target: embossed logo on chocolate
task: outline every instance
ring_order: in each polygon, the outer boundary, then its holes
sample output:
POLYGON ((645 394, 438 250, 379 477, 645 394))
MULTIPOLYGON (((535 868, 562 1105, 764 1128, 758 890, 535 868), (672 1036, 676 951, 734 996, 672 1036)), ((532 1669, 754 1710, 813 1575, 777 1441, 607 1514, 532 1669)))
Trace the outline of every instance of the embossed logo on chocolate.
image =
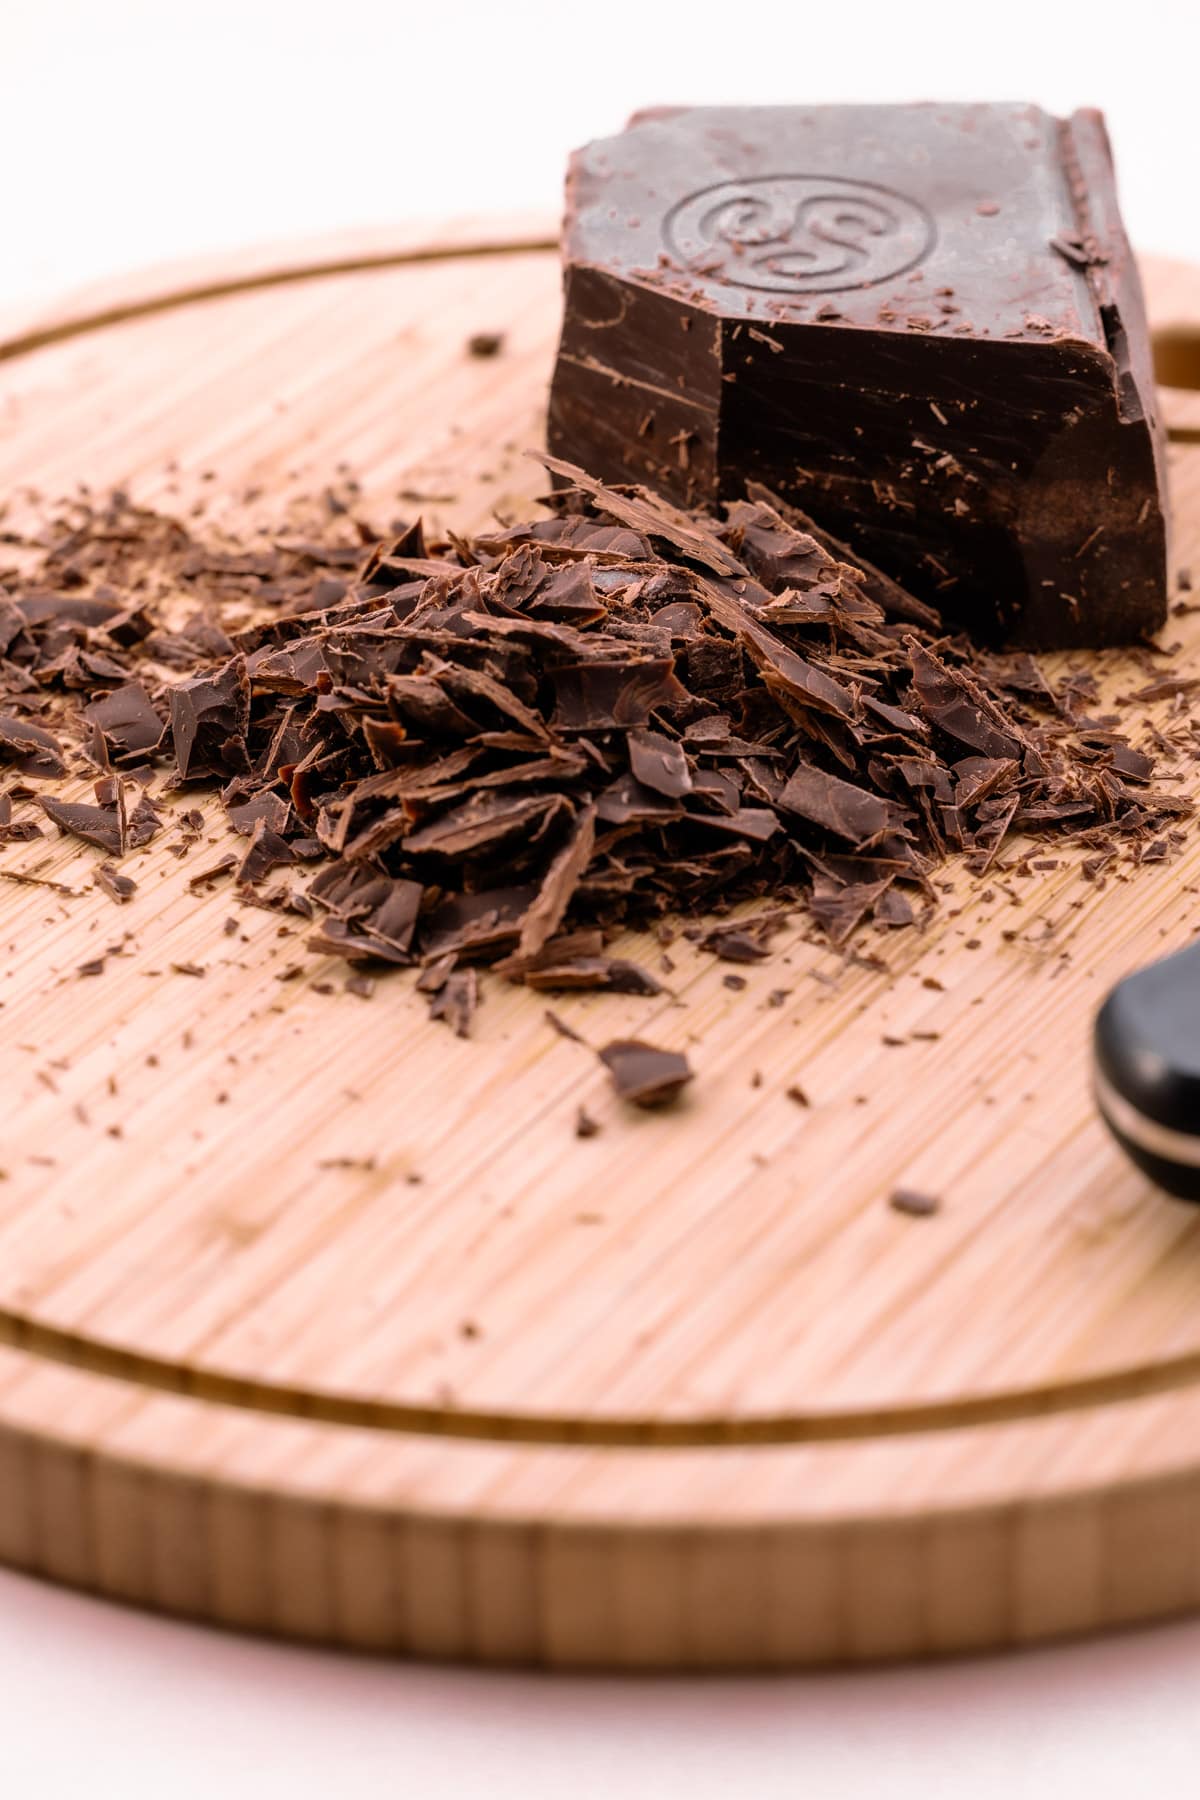
POLYGON ((830 293, 874 285, 912 269, 927 256, 937 236, 933 220, 919 203, 882 185, 851 179, 811 175, 784 174, 729 181, 698 191, 675 206, 663 222, 667 247, 697 272, 732 286, 789 294, 830 293))

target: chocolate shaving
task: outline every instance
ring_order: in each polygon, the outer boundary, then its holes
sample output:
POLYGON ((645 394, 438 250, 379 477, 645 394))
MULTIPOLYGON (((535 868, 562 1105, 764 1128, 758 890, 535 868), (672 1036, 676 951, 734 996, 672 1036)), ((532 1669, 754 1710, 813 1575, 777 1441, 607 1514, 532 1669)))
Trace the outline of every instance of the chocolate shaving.
POLYGON ((524 971, 523 978, 526 985, 538 990, 550 991, 603 990, 647 996, 665 992, 662 984, 639 964, 629 960, 598 955, 577 957, 570 960, 542 965, 524 971))
POLYGON ((101 863, 95 870, 95 882, 115 903, 123 903, 129 900, 137 890, 137 885, 133 878, 120 872, 107 863, 101 863))
POLYGON ((130 682, 119 688, 105 698, 84 709, 82 716, 102 733, 109 755, 119 760, 150 755, 156 751, 163 735, 164 725, 144 688, 139 682, 130 682))
POLYGON ((451 972, 429 1001, 429 1019, 448 1023, 458 1037, 468 1038, 478 1002, 478 978, 475 969, 464 969, 451 972))
POLYGON ((213 676, 192 678, 171 689, 171 737, 181 778, 202 773, 216 775, 240 772, 248 767, 246 744, 250 707, 250 690, 245 657, 238 654, 213 676))
POLYGON ((62 776, 66 771, 61 745, 52 734, 29 719, 0 711, 0 760, 6 755, 16 762, 23 774, 53 778, 62 776))
POLYGON ((685 1054, 663 1050, 638 1040, 613 1040, 596 1052, 608 1068, 615 1090, 620 1098, 640 1107, 650 1109, 666 1105, 674 1101, 694 1076, 685 1054))
POLYGON ((124 808, 124 789, 118 789, 116 805, 104 806, 65 802, 39 795, 38 802, 49 818, 63 831, 118 857, 122 856, 128 847, 139 847, 150 841, 161 826, 161 821, 144 795, 140 796, 133 813, 126 818, 124 808))

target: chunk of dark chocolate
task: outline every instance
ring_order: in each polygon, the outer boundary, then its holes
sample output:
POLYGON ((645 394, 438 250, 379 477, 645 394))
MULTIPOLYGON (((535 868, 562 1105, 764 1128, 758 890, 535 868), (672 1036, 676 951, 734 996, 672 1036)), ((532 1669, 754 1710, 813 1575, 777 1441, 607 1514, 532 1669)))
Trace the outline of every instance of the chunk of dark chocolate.
MULTIPOLYGON (((666 110, 639 116, 621 136, 592 144, 574 156, 568 183, 564 322, 549 414, 549 448, 606 480, 643 482, 691 505, 738 499, 756 482, 809 510, 821 531, 977 634, 1050 647, 1129 641, 1162 625, 1167 604, 1164 457, 1139 278, 1118 213, 1111 156, 1101 115, 1085 110, 1061 121, 1030 105, 928 105, 666 110)), ((770 563, 773 545, 764 541, 745 560, 770 563)))

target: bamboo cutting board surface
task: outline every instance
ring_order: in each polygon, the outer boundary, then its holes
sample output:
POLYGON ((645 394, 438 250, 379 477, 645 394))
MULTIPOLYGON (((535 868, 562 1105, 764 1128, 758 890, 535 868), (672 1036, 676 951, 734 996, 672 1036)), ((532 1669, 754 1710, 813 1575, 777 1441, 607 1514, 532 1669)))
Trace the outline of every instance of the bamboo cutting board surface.
MULTIPOLYGON (((1200 838, 1170 865, 1088 884, 1071 852, 1033 883, 955 881, 934 926, 870 941, 883 970, 810 943, 799 919, 733 993, 725 966, 677 944, 670 997, 563 996, 555 1008, 593 1044, 629 1034, 688 1051, 697 1078, 678 1109, 656 1116, 620 1107, 594 1057, 547 1026, 543 998, 489 978, 471 1042, 429 1023, 408 975, 382 978, 369 1002, 342 991, 344 972, 221 885, 195 896, 164 835, 128 860, 139 893, 118 909, 93 881, 100 854, 55 838, 0 849, 0 874, 33 873, 64 888, 0 884, 0 1558, 147 1607, 298 1637, 437 1656, 620 1666, 766 1666, 946 1653, 1161 1615, 1200 1603, 1200 1214, 1155 1195, 1096 1122, 1087 1084, 1090 1019, 1113 979, 1187 940, 1200 916, 1200 838), (903 1218, 885 1203, 898 1184, 941 1196, 936 1218, 903 1218), (79 980, 78 966, 123 939, 98 979, 79 980), (581 1102, 602 1126, 593 1139, 573 1135, 581 1102)), ((536 223, 506 233, 467 222, 430 239, 359 239, 112 285, 58 315, 13 321, 0 350, 0 490, 23 518, 27 484, 50 496, 120 483, 141 500, 229 519, 252 488, 280 509, 351 464, 369 516, 423 510, 430 522, 468 529, 528 504, 559 315, 557 255, 536 223), (469 358, 467 337, 503 331, 501 356, 469 358)), ((1200 564, 1200 453, 1195 399, 1169 392, 1178 562, 1200 564)), ((1162 265, 1151 270, 1152 313, 1165 325, 1200 316, 1200 275, 1162 265)), ((1173 673, 1200 672, 1200 615, 1172 618, 1173 673)), ((1118 655, 1093 664, 1115 694, 1144 683, 1145 670, 1118 655)), ((1197 763, 1180 763, 1180 790, 1200 787, 1197 763)), ((1169 369, 1188 378, 1186 334, 1169 369)))

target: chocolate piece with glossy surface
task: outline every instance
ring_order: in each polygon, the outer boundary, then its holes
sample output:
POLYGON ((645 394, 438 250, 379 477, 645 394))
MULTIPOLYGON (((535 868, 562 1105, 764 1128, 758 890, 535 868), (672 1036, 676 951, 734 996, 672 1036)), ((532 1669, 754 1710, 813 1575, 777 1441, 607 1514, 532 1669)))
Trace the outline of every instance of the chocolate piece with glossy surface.
POLYGON ((692 505, 738 498, 756 481, 809 510, 821 527, 978 635, 1043 646, 1118 643, 1156 629, 1166 618, 1165 466, 1140 283, 1117 208, 1111 157, 1101 115, 1088 110, 1061 121, 1030 105, 928 105, 701 109, 640 115, 621 136, 591 144, 574 156, 568 183, 564 326, 550 403, 549 446, 607 481, 641 481, 692 505))

